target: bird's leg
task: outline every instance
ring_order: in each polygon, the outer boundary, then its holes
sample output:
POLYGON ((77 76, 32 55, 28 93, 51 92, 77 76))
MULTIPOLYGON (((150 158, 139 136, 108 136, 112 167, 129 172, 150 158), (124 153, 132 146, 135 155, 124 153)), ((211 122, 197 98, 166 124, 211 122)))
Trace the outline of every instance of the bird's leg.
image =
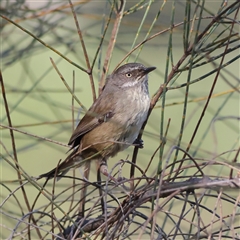
MULTIPOLYGON (((100 187, 99 188, 99 196, 103 196, 103 190, 101 184, 101 174, 100 169, 98 166, 97 173, 97 180, 100 187)), ((103 197, 101 197, 101 206, 103 215, 107 212, 106 209, 105 203, 106 204, 103 197)))
MULTIPOLYGON (((87 186, 88 183, 85 181, 83 181, 83 186, 80 193, 80 200, 79 211, 79 215, 80 217, 84 217, 85 207, 86 198, 87 186)), ((85 165, 84 166, 84 178, 87 179, 89 178, 89 174, 91 161, 86 161, 85 165)))
POLYGON ((136 140, 132 143, 139 148, 143 148, 144 147, 144 143, 142 139, 134 139, 136 140))

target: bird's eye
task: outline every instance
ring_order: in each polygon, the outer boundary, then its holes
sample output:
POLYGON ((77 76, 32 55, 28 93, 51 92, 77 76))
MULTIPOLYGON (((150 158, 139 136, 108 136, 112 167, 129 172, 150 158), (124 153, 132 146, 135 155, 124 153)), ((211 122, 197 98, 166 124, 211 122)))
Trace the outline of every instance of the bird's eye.
POLYGON ((132 78, 132 74, 130 73, 126 73, 126 77, 130 78, 131 76, 132 78))

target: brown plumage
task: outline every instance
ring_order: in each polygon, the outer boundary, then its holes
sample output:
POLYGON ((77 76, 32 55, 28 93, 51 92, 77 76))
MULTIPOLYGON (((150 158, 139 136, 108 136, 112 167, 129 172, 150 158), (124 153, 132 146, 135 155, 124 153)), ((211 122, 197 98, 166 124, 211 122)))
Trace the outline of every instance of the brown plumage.
MULTIPOLYGON (((54 177, 56 170, 58 176, 64 175, 68 171, 70 167, 77 167, 82 165, 86 161, 94 159, 104 163, 110 157, 115 156, 118 152, 123 150, 133 143, 137 137, 143 123, 146 119, 150 103, 148 88, 148 79, 147 74, 155 69, 155 67, 146 68, 141 64, 135 63, 131 63, 122 66, 110 75, 102 92, 98 98, 90 108, 81 120, 72 135, 68 144, 71 145, 72 153, 56 168, 40 176, 43 177, 54 177)), ((108 176, 108 172, 104 168, 103 174, 108 176)))

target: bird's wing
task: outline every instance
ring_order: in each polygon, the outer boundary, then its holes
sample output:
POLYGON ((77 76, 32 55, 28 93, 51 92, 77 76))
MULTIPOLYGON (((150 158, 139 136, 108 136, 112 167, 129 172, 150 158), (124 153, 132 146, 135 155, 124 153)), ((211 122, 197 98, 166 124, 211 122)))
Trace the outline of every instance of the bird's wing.
POLYGON ((69 141, 68 145, 72 145, 73 144, 72 148, 73 148, 78 145, 79 145, 81 139, 83 135, 90 131, 102 123, 97 119, 99 118, 92 116, 87 112, 86 114, 79 123, 75 130, 74 131, 69 141))
POLYGON ((88 132, 95 128, 112 117, 114 114, 113 107, 114 105, 112 101, 115 94, 111 93, 107 93, 109 94, 100 95, 98 99, 96 101, 87 112, 81 120, 76 128, 73 133, 69 141, 68 145, 72 145, 72 149, 73 148, 79 145, 82 137, 88 132), (102 99, 104 99, 104 102, 102 102, 102 99))

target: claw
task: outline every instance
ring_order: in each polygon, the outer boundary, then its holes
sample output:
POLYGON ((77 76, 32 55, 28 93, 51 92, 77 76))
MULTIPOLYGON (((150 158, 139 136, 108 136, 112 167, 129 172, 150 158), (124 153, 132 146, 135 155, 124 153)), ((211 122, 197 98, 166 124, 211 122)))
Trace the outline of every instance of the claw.
POLYGON ((141 150, 144 146, 144 143, 142 139, 137 139, 132 143, 139 148, 141 148, 141 150))

